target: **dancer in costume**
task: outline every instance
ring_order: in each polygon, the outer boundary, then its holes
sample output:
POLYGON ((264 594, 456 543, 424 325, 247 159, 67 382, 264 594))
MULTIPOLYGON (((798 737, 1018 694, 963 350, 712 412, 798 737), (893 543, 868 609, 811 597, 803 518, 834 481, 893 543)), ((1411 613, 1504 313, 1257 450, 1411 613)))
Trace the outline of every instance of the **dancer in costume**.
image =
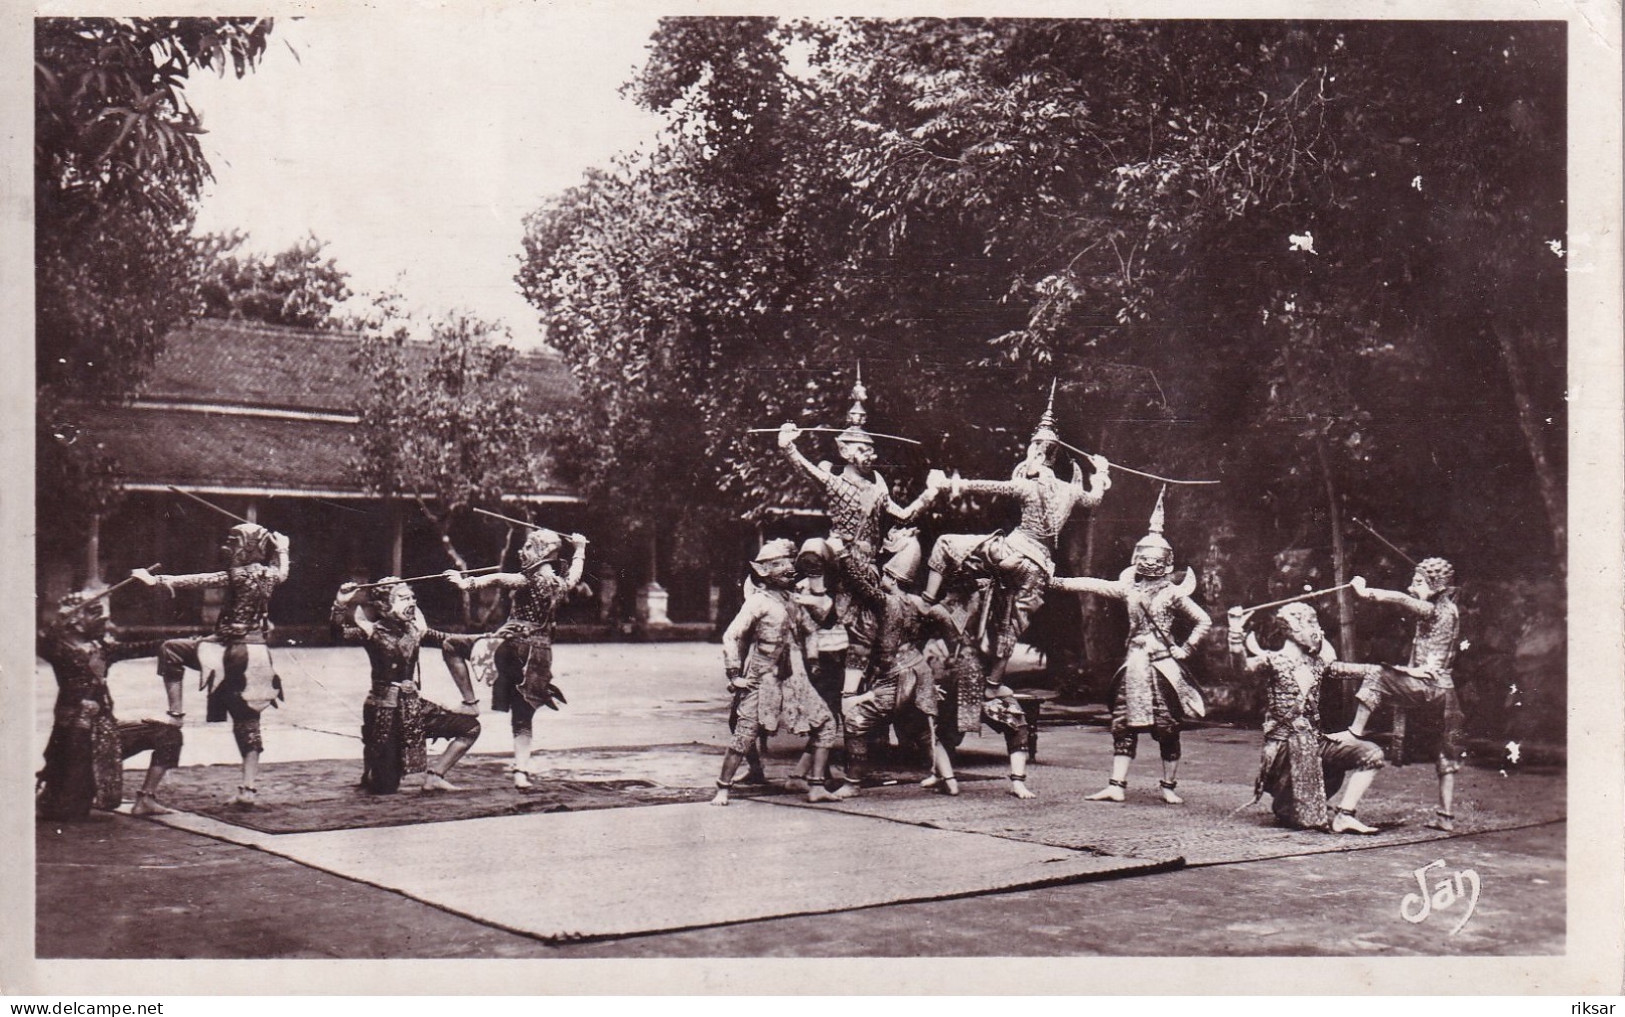
MULTIPOLYGON (((828 463, 814 464, 794 444, 803 431, 791 422, 781 425, 778 442, 787 459, 821 487, 830 524, 830 536, 838 538, 849 548, 853 567, 873 565, 881 545, 881 537, 888 518, 904 523, 914 520, 936 498, 941 486, 931 484, 905 508, 892 499, 888 482, 873 468, 876 456, 873 436, 863 428, 868 416, 862 400, 868 395, 860 380, 853 388, 854 403, 847 415, 848 427, 836 436, 836 446, 846 465, 836 473, 828 463)), ((841 621, 847 631, 849 646, 845 667, 851 682, 862 672, 873 629, 853 600, 850 576, 838 563, 831 590, 841 621)), ((807 550, 818 553, 815 545, 807 550)))
MULTIPOLYGON (((843 719, 847 757, 846 778, 834 794, 843 799, 857 795, 866 770, 869 733, 897 721, 901 732, 923 723, 930 728, 937 712, 936 691, 931 669, 922 651, 925 641, 938 631, 957 642, 959 635, 948 612, 940 605, 930 605, 910 589, 916 583, 923 553, 913 530, 905 531, 897 538, 895 550, 878 573, 873 564, 860 565, 842 539, 833 536, 829 542, 849 579, 854 583, 854 593, 875 621, 864 689, 843 692, 843 719)), ((930 737, 934 770, 947 765, 946 751, 932 732, 930 737)), ((942 788, 950 793, 958 793, 950 766, 942 788)))
MULTIPOLYGON (((588 539, 578 533, 563 537, 548 528, 531 529, 518 552, 521 572, 470 577, 449 569, 443 575, 462 591, 496 587, 511 592, 510 618, 493 635, 500 640, 494 656, 496 675, 492 696, 492 710, 510 712, 513 735, 513 760, 511 771, 516 789, 532 787, 530 765, 535 711, 542 706, 555 710, 565 698, 552 680, 552 649, 558 606, 581 581, 588 539), (565 575, 559 575, 555 569, 566 540, 575 548, 565 575)), ((442 641, 443 657, 460 690, 472 689, 467 682, 467 661, 480 635, 446 636, 442 641)))
POLYGON ((421 615, 411 586, 392 575, 361 591, 353 582, 341 585, 332 607, 330 620, 345 641, 363 644, 370 662, 371 688, 363 707, 362 737, 364 749, 363 787, 377 795, 397 792, 403 774, 423 772, 423 791, 458 791, 446 778, 451 769, 476 741, 482 728, 475 715, 479 705, 467 676, 454 674, 462 696, 462 708, 454 712, 420 696, 420 646, 442 646, 448 635, 429 628, 421 615), (449 746, 431 766, 427 759, 427 741, 446 739, 449 746))
POLYGON ((118 721, 106 682, 108 667, 116 661, 156 655, 160 642, 120 642, 109 636, 107 603, 82 590, 61 599, 58 614, 39 640, 38 653, 52 666, 58 686, 53 725, 46 747, 44 768, 37 773, 37 804, 40 817, 55 820, 82 819, 93 809, 114 810, 122 800, 122 761, 147 750, 152 754, 147 772, 131 811, 136 816, 171 813, 156 799, 157 791, 166 772, 178 765, 183 742, 180 713, 172 711, 165 720, 118 721))
POLYGON ((1025 800, 1037 796, 1027 785, 1027 764, 1031 747, 1031 729, 1026 715, 1010 688, 996 681, 987 684, 988 668, 976 644, 976 633, 993 595, 993 579, 985 578, 951 582, 941 604, 965 636, 955 644, 943 639, 929 642, 926 651, 938 688, 938 710, 934 732, 947 751, 944 757, 934 757, 934 772, 921 785, 940 788, 951 795, 958 789, 951 758, 966 734, 978 732, 984 724, 1003 737, 1008 756, 1009 794, 1025 800))
POLYGON ((1359 739, 1333 740, 1322 732, 1319 705, 1324 676, 1355 673, 1353 666, 1337 663, 1334 649, 1324 634, 1315 610, 1302 602, 1282 606, 1275 614, 1284 638, 1280 651, 1262 651, 1255 642, 1249 647, 1244 644, 1243 629, 1251 613, 1233 607, 1228 614, 1228 648, 1235 667, 1266 680, 1264 740, 1260 769, 1255 784, 1255 803, 1266 791, 1272 795, 1274 813, 1281 824, 1296 828, 1330 829, 1334 833, 1374 834, 1379 831, 1355 818, 1358 804, 1384 762, 1381 747, 1359 739), (1341 784, 1346 773, 1347 781, 1336 804, 1328 802, 1328 780, 1341 784))
MULTIPOLYGON (((847 630, 829 592, 829 578, 835 566, 833 553, 823 538, 804 541, 796 559, 796 571, 799 578, 795 599, 813 622, 813 630, 807 640, 808 678, 835 721, 835 747, 830 751, 828 764, 823 771, 813 771, 814 754, 810 749, 802 754, 789 776, 789 786, 796 790, 807 790, 811 783, 823 783, 832 776, 844 776, 844 755, 841 748, 843 733, 840 722, 841 695, 845 682, 845 667, 849 645, 847 630)), ((759 769, 759 758, 753 757, 750 763, 759 769)))
MULTIPOLYGON (((722 637, 723 660, 733 701, 735 723, 711 804, 726 807, 738 767, 756 745, 759 733, 776 731, 781 727, 808 737, 812 774, 826 773, 829 750, 835 745, 834 717, 809 682, 806 669, 806 641, 816 626, 796 600, 795 546, 787 539, 765 542, 751 566, 758 580, 722 637)), ((820 783, 812 782, 808 791, 808 802, 834 801, 835 797, 820 783)))
POLYGON ((1194 570, 1187 568, 1183 583, 1173 583, 1173 549, 1163 536, 1163 495, 1159 494, 1148 532, 1135 547, 1131 566, 1114 581, 1085 577, 1054 578, 1051 589, 1092 594, 1124 601, 1130 618, 1125 660, 1115 677, 1111 727, 1114 756, 1108 787, 1087 797, 1096 801, 1124 802, 1129 768, 1136 754, 1139 733, 1148 731, 1160 747, 1163 772, 1159 785, 1164 802, 1181 805, 1183 800, 1176 792, 1181 747, 1180 730, 1185 716, 1206 712, 1199 693, 1186 677, 1182 668, 1211 626, 1210 616, 1190 598, 1196 582, 1194 570), (1182 618, 1190 627, 1183 640, 1176 638, 1175 621, 1182 618))
POLYGON ((1363 577, 1354 577, 1350 584, 1359 597, 1397 606, 1416 617, 1408 666, 1349 665, 1364 677, 1356 696, 1356 715, 1348 730, 1331 736, 1346 743, 1360 740, 1373 713, 1385 702, 1433 712, 1440 718, 1440 738, 1436 753, 1439 805, 1427 826, 1446 831, 1454 830, 1453 802, 1455 778, 1464 757, 1464 719, 1453 680, 1453 667, 1459 644, 1460 619, 1455 597, 1455 576, 1452 564, 1434 556, 1418 563, 1407 593, 1368 587, 1363 577))
POLYGON ((949 534, 939 537, 931 552, 925 598, 934 603, 942 596, 943 582, 962 574, 996 577, 1001 593, 982 652, 989 661, 993 684, 999 684, 1015 645, 1044 601, 1045 591, 1054 569, 1054 555, 1059 534, 1075 509, 1098 507, 1110 483, 1106 458, 1090 456, 1093 472, 1088 489, 1084 487, 1081 468, 1074 461, 1072 482, 1060 481, 1052 467, 1059 440, 1055 427, 1052 397, 1029 443, 1027 455, 1008 481, 954 479, 949 483, 940 471, 933 471, 928 484, 948 484, 954 499, 970 492, 1019 499, 1022 521, 1010 534, 949 534))
POLYGON ((222 548, 227 567, 222 571, 183 575, 153 575, 145 569, 132 570, 131 576, 147 586, 157 586, 172 596, 178 590, 224 588, 225 594, 213 635, 167 640, 160 648, 157 670, 165 685, 170 717, 184 718, 182 682, 187 668, 199 670, 202 687, 208 688, 207 719, 210 723, 232 720, 234 738, 242 758, 241 783, 229 804, 239 808, 253 808, 256 802, 258 766, 264 748, 259 714, 283 697, 281 681, 275 673, 267 643, 270 595, 290 574, 289 538, 253 523, 233 525, 222 548))

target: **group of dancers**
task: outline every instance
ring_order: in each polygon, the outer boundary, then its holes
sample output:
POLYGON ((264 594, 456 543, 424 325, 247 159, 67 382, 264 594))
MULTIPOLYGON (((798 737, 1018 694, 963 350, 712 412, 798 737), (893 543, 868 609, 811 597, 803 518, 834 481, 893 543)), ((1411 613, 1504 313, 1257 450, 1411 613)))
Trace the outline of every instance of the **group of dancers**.
MULTIPOLYGON (((842 464, 811 462, 796 446, 803 430, 787 422, 776 433, 784 457, 822 490, 829 534, 801 543, 769 539, 750 563, 743 606, 722 635, 723 664, 731 698, 729 739, 712 803, 726 806, 741 765, 759 775, 765 735, 783 729, 807 740, 789 778, 813 802, 837 802, 861 793, 872 735, 892 726, 904 742, 928 745, 932 771, 920 786, 949 796, 961 793, 952 760, 963 735, 988 727, 1005 738, 1010 795, 1029 800, 1030 721, 1004 677, 1014 650, 1034 614, 1052 592, 1088 594, 1124 602, 1130 633, 1110 694, 1113 759, 1109 779, 1089 800, 1123 803, 1140 733, 1160 747, 1159 799, 1176 806, 1182 727, 1205 708, 1186 666, 1212 625, 1194 598, 1194 569, 1176 578, 1161 496, 1129 564, 1115 579, 1055 576, 1056 539, 1075 509, 1098 507, 1111 485, 1111 462, 1091 455, 1088 481, 1075 460, 1070 481, 1055 474, 1060 441, 1050 403, 1009 480, 967 480, 931 469, 921 496, 901 506, 878 471, 860 383, 845 427, 834 439, 842 464), (942 535, 926 555, 911 522, 945 496, 954 504, 968 494, 1017 501, 1021 522, 1008 532, 942 535)), ((63 598, 38 647, 55 672, 60 692, 36 795, 41 816, 64 820, 121 804, 122 760, 151 751, 150 766, 131 810, 136 816, 166 813, 156 794, 165 773, 180 762, 186 672, 197 671, 210 722, 230 720, 243 765, 232 807, 257 808, 262 712, 284 697, 267 648, 269 598, 289 571, 290 540, 252 522, 239 522, 226 535, 223 570, 182 576, 133 569, 130 579, 162 593, 207 588, 223 590, 221 611, 210 635, 150 642, 122 642, 108 635, 107 593, 77 592, 63 598), (120 723, 105 681, 111 662, 155 655, 168 702, 165 717, 120 723)), ((536 710, 565 702, 551 671, 557 608, 581 581, 588 539, 533 526, 517 552, 519 572, 442 573, 459 590, 502 589, 510 595, 508 618, 495 633, 453 634, 429 627, 405 578, 340 586, 329 617, 338 636, 365 649, 372 679, 362 716, 363 787, 376 794, 395 793, 408 775, 420 774, 423 792, 456 791, 450 772, 481 735, 472 670, 492 682, 491 709, 510 714, 513 737, 512 783, 520 791, 532 787, 532 728, 536 710), (421 696, 418 660, 424 645, 439 649, 462 701, 448 708, 421 696), (427 745, 439 739, 448 746, 431 762, 427 745)), ((1438 716, 1438 805, 1431 826, 1453 829, 1454 776, 1461 766, 1463 719, 1451 676, 1460 631, 1453 568, 1440 557, 1422 560, 1405 593, 1350 583, 1359 597, 1400 607, 1417 619, 1410 660, 1403 666, 1341 663, 1307 602, 1287 603, 1274 613, 1281 647, 1267 651, 1247 630, 1253 611, 1230 609, 1227 636, 1232 665, 1265 681, 1264 745, 1254 799, 1268 793, 1281 823, 1342 833, 1375 833, 1355 813, 1385 756, 1364 734, 1373 713, 1386 702, 1438 716), (1324 680, 1334 676, 1359 680, 1356 716, 1346 731, 1322 733, 1318 708, 1324 680)))

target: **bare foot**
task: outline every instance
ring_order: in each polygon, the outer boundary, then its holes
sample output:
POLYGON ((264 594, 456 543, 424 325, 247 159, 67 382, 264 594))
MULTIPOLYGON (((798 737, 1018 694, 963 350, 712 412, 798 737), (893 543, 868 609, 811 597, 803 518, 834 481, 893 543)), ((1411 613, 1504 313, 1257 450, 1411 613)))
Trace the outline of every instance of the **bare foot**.
POLYGON ((426 772, 422 790, 426 792, 449 791, 458 791, 462 788, 449 782, 442 776, 430 771, 426 772))
POLYGON ((172 814, 174 810, 161 805, 153 794, 138 793, 130 815, 141 816, 172 814))
POLYGON ((1024 779, 1019 779, 1012 777, 1008 793, 1013 796, 1019 799, 1032 799, 1037 797, 1036 793, 1027 788, 1024 779))
POLYGON ((838 789, 831 794, 835 799, 846 799, 858 796, 860 792, 858 785, 849 781, 844 781, 838 789))
POLYGON ((1435 810, 1434 818, 1426 823, 1426 827, 1444 832, 1454 832, 1454 818, 1453 814, 1435 810))
POLYGON ((825 803, 842 801, 841 797, 829 791, 821 784, 814 783, 808 790, 806 801, 810 803, 825 803))
POLYGON ((1092 801, 1107 801, 1120 803, 1125 801, 1125 790, 1120 787, 1113 785, 1087 796, 1085 800, 1092 801))
POLYGON ((511 771, 513 778, 514 788, 522 790, 527 790, 533 787, 529 774, 525 770, 514 768, 511 771))
POLYGON ((712 800, 708 804, 715 806, 727 806, 729 803, 729 792, 725 789, 718 789, 712 800))
POLYGON ((249 810, 255 808, 257 803, 257 789, 249 787, 239 787, 236 795, 228 801, 227 806, 240 810, 249 810))
POLYGON ((1184 799, 1175 793, 1174 788, 1165 783, 1160 785, 1161 795, 1165 803, 1173 805, 1184 804, 1184 799))
POLYGON ((934 789, 940 786, 943 782, 943 778, 934 773, 921 780, 919 787, 923 789, 934 789))
POLYGON ((1378 833, 1378 829, 1362 822, 1351 812, 1339 809, 1335 812, 1330 825, 1332 833, 1350 833, 1364 835, 1370 835, 1378 833))
POLYGON ((796 774, 792 774, 786 778, 785 786, 792 791, 803 792, 809 790, 809 783, 805 776, 796 774))

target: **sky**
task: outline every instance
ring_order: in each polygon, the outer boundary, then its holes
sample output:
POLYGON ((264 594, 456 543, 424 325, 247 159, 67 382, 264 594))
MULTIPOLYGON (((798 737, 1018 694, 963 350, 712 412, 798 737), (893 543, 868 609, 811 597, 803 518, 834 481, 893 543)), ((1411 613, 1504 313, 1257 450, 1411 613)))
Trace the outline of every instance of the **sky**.
POLYGON ((493 5, 481 16, 432 13, 278 19, 264 62, 244 79, 196 73, 186 89, 208 132, 201 140, 216 177, 200 203, 197 232, 241 230, 251 235, 245 249, 270 254, 311 232, 329 243, 326 253, 351 275, 351 289, 374 292, 398 287, 414 310, 433 314, 461 308, 506 325, 522 348, 543 342, 535 315, 514 284, 525 215, 580 180, 583 172, 654 136, 659 121, 618 93, 643 62, 656 17, 552 6, 505 10, 493 5))

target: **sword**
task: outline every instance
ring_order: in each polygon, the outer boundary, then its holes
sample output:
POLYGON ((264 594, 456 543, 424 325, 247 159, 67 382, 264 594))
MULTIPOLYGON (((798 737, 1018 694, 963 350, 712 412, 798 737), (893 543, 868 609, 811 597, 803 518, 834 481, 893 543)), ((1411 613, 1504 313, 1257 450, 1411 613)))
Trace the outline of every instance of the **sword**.
MULTIPOLYGON (((130 576, 96 595, 87 599, 72 609, 69 613, 75 613, 110 596, 115 591, 136 580, 134 576, 130 576)), ((149 573, 162 567, 161 563, 154 563, 146 568, 149 573)))
POLYGON ((532 529, 542 529, 546 528, 539 524, 518 519, 476 507, 472 509, 473 512, 503 521, 512 524, 532 529))
POLYGON ((1317 597, 1351 587, 1353 583, 1344 583, 1333 587, 1305 593, 1291 597, 1243 609, 1243 613, 1250 614, 1257 611, 1280 606, 1317 597))
POLYGON ((189 498, 218 513, 241 523, 251 523, 251 521, 227 510, 197 495, 172 485, 166 485, 169 490, 189 498))
MULTIPOLYGON (((1168 478, 1124 466, 1112 460, 1109 467, 1165 483, 1187 485, 1215 485, 1221 482, 1216 480, 1183 480, 1168 478)), ((1087 458, 1092 454, 1058 439, 1056 443, 1060 446, 1087 458)))
POLYGON ((1380 541, 1403 558, 1414 567, 1418 563, 1398 547, 1384 537, 1368 524, 1360 518, 1351 516, 1351 521, 1365 529, 1380 541))
MULTIPOLYGON (((354 589, 358 591, 403 583, 408 584, 436 579, 444 578, 445 572, 440 572, 384 582, 376 582, 357 585, 354 589)), ((476 569, 457 570, 464 576, 484 574, 501 570, 499 566, 489 566, 476 569)))
MULTIPOLYGON (((924 444, 919 441, 898 436, 864 430, 871 437, 897 441, 918 446, 924 444)), ((842 433, 847 429, 821 426, 799 427, 802 432, 819 432, 842 433)), ((780 428, 749 428, 745 433, 780 434, 780 428)))

